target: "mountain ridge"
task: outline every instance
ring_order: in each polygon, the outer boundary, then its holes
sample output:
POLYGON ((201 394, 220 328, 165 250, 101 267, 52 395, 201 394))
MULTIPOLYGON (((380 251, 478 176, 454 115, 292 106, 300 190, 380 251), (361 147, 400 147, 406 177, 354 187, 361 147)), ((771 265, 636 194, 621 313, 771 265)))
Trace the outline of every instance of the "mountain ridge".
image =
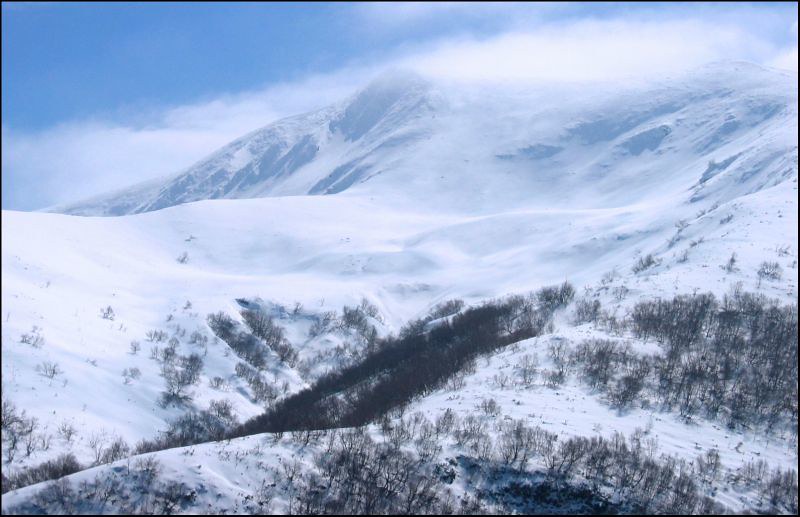
MULTIPOLYGON (((598 183, 601 191, 618 192, 631 179, 633 187, 655 167, 669 168, 672 175, 688 166, 700 170, 684 182, 683 188, 698 188, 693 198, 707 197, 713 184, 703 161, 725 163, 733 154, 720 149, 747 134, 747 139, 764 141, 763 147, 742 150, 737 163, 777 168, 767 156, 792 153, 785 139, 796 132, 796 77, 742 62, 710 65, 683 77, 619 92, 593 91, 586 86, 560 91, 547 90, 489 95, 480 90, 446 91, 422 77, 395 72, 383 75, 349 98, 319 110, 282 119, 234 140, 181 172, 81 202, 47 210, 76 215, 119 215, 144 212, 204 199, 231 199, 289 195, 333 195, 356 188, 392 201, 423 198, 430 207, 449 206, 456 209, 491 208, 483 199, 508 193, 516 206, 525 206, 525 193, 549 189, 579 191, 587 182, 598 183), (457 192, 462 202, 447 199, 457 192), (437 174, 445 181, 433 181, 437 174)), ((769 169, 764 175, 786 178, 792 168, 791 158, 780 175, 769 169)))

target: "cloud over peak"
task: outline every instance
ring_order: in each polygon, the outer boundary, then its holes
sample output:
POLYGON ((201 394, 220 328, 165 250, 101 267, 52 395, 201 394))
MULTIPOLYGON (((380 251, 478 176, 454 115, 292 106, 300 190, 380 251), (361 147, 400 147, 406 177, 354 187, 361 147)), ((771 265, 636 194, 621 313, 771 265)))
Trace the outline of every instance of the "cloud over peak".
POLYGON ((439 6, 412 3, 397 7, 371 5, 354 7, 357 18, 371 22, 371 31, 394 31, 420 23, 442 23, 442 19, 468 20, 462 33, 416 43, 399 45, 369 59, 355 58, 335 71, 239 93, 220 94, 215 98, 152 110, 144 114, 68 121, 41 131, 23 132, 3 124, 3 208, 34 209, 76 200, 182 170, 229 141, 280 118, 318 108, 345 97, 386 68, 406 68, 443 83, 525 83, 598 81, 616 83, 675 74, 711 61, 737 59, 797 71, 797 21, 780 40, 769 37, 778 21, 771 15, 755 19, 739 12, 726 13, 705 6, 700 17, 646 14, 603 16, 592 14, 557 17, 573 8, 549 4, 535 9, 512 6, 472 6, 458 3, 439 6))

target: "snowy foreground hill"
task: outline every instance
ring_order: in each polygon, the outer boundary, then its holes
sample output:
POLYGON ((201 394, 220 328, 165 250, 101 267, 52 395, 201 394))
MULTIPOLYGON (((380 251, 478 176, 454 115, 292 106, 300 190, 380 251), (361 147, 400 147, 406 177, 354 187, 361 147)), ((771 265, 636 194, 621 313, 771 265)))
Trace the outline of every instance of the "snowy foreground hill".
POLYGON ((744 63, 723 63, 669 80, 617 89, 569 85, 517 89, 453 88, 398 74, 385 76, 336 106, 286 119, 242 137, 176 176, 52 211, 2 213, 3 512, 14 512, 477 512, 722 511, 797 511, 797 273, 797 76, 744 63), (387 378, 403 390, 424 376, 420 359, 475 342, 479 353, 399 403, 373 402, 380 415, 364 408, 387 378), (652 300, 669 301, 684 296, 649 320, 643 316, 652 300), (681 332, 697 312, 702 313, 690 337, 681 332), (575 292, 541 290, 567 282, 575 292), (683 374, 667 378, 665 364, 683 374), (81 469, 58 482, 46 481, 81 469))

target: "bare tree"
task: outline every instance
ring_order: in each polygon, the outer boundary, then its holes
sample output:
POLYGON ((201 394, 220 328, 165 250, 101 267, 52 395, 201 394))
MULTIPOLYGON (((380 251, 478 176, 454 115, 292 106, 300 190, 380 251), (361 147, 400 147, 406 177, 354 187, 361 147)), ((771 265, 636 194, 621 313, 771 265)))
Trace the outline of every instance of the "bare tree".
POLYGON ((30 333, 26 333, 22 334, 20 338, 20 342, 25 344, 29 344, 35 348, 40 348, 44 344, 44 340, 40 333, 40 330, 38 326, 34 325, 30 333))
POLYGON ((737 270, 736 265, 737 261, 736 254, 734 251, 724 267, 725 271, 729 273, 733 273, 737 270))
POLYGON ((652 254, 648 254, 639 258, 632 268, 633 273, 638 273, 650 268, 651 267, 660 264, 660 260, 656 259, 652 254))
POLYGON ((39 427, 38 419, 34 417, 29 418, 31 419, 23 420, 20 431, 20 434, 24 437, 26 450, 26 457, 29 457, 35 450, 38 442, 36 432, 39 427))
POLYGON ((36 371, 42 375, 50 379, 52 379, 63 372, 57 363, 48 361, 44 361, 38 365, 37 364, 36 371))
POLYGON ((93 432, 88 439, 87 444, 92 451, 95 457, 94 464, 99 465, 100 464, 104 453, 106 449, 107 439, 106 433, 101 431, 102 432, 93 432))
POLYGON ((533 356, 525 354, 516 366, 517 372, 521 385, 527 387, 532 385, 538 372, 539 361, 535 353, 533 356))
POLYGON ((130 368, 125 368, 122 373, 123 378, 125 384, 130 384, 131 381, 139 379, 141 376, 141 371, 136 367, 132 367, 130 368))
POLYGON ((763 261, 761 264, 757 272, 759 280, 758 285, 760 288, 762 279, 775 280, 779 280, 782 276, 782 269, 780 265, 776 262, 763 261))
POLYGON ((63 421, 58 427, 57 430, 58 434, 63 438, 66 443, 71 443, 73 438, 77 432, 76 428, 72 424, 67 421, 63 421))
POLYGON ((162 330, 155 329, 146 332, 146 337, 149 342, 163 342, 168 338, 168 334, 162 330))

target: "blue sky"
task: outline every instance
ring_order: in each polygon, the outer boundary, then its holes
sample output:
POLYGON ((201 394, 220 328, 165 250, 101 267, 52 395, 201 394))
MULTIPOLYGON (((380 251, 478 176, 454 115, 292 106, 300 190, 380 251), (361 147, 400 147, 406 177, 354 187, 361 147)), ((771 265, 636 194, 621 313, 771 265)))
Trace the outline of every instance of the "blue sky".
POLYGON ((715 5, 661 4, 252 4, 46 4, 4 3, 2 11, 2 51, 3 209, 33 209, 77 199, 180 170, 231 139, 283 116, 322 106, 349 94, 385 67, 401 67, 445 79, 480 80, 612 79, 630 73, 652 73, 719 59, 742 59, 790 69, 797 56, 797 9, 795 3, 715 5), (536 63, 529 58, 532 48, 556 57, 536 63), (617 57, 620 48, 632 50, 621 70, 617 57), (588 48, 593 54, 590 64, 579 61, 588 48))
POLYGON ((367 57, 375 51, 369 40, 378 40, 381 45, 393 45, 391 34, 370 38, 368 34, 348 28, 351 21, 344 13, 346 6, 324 5, 232 4, 132 4, 24 6, 3 9, 3 115, 5 124, 22 128, 39 128, 65 119, 146 106, 182 103, 225 92, 235 92, 275 82, 291 81, 310 73, 330 71, 349 59, 367 57))

